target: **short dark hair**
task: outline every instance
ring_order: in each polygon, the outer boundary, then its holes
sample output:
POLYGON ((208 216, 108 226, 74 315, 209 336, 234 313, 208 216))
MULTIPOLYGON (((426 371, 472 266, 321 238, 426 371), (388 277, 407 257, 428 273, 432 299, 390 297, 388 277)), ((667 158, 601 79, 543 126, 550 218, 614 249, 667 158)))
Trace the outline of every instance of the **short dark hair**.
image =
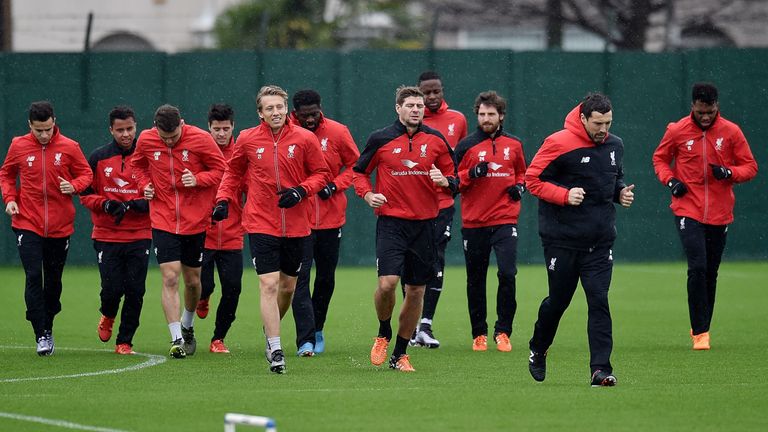
POLYGON ((710 105, 718 102, 718 90, 713 84, 706 82, 700 82, 694 84, 692 88, 692 102, 694 103, 697 101, 710 105))
POLYGON ((475 101, 474 108, 474 113, 477 114, 479 110, 480 105, 492 106, 495 107, 499 115, 504 115, 506 108, 506 100, 502 97, 492 90, 488 90, 490 91, 483 92, 478 95, 475 101))
POLYGON ((234 124, 234 113, 233 109, 230 105, 226 104, 212 104, 208 112, 208 122, 209 124, 215 121, 229 121, 234 124))
POLYGON ((591 115, 592 112, 598 112, 604 114, 612 110, 612 105, 610 99, 606 96, 600 93, 590 93, 582 100, 580 112, 588 119, 591 115))
POLYGON ((48 101, 36 101, 31 104, 29 108, 29 121, 39 121, 43 122, 55 117, 53 108, 52 104, 48 101))
POLYGON ((406 98, 411 97, 419 97, 424 98, 424 95, 418 87, 412 86, 407 86, 401 85, 403 86, 398 87, 396 91, 396 104, 401 105, 406 98))
POLYGON ((300 90, 295 93, 292 99, 294 109, 296 110, 303 106, 317 105, 320 106, 321 104, 321 98, 320 94, 316 91, 311 89, 303 89, 305 90, 300 90))
POLYGON ((154 123, 157 128, 165 132, 173 132, 178 128, 181 122, 180 110, 176 107, 168 104, 165 104, 157 108, 154 117, 154 123))
POLYGON ((110 111, 109 115, 109 119, 110 127, 113 126, 115 119, 126 120, 130 118, 135 119, 135 114, 132 108, 124 105, 120 105, 115 107, 110 111))
POLYGON ((430 70, 431 71, 427 71, 423 72, 419 75, 418 82, 419 86, 423 81, 432 80, 438 80, 442 82, 442 80, 439 74, 435 72, 430 70))

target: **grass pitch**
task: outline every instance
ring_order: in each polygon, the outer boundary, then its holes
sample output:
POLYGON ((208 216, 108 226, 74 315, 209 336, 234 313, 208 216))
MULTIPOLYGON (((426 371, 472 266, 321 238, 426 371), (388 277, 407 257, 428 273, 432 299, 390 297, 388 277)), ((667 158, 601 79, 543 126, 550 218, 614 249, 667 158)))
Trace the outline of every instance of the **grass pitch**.
MULTIPOLYGON (((547 380, 537 385, 527 373, 527 347, 538 305, 547 292, 544 266, 521 266, 518 277, 518 311, 514 324, 512 353, 496 352, 493 342, 486 353, 473 353, 467 310, 463 268, 449 268, 433 328, 442 345, 438 350, 409 349, 416 373, 406 374, 372 366, 367 357, 378 326, 372 302, 376 271, 371 268, 340 268, 326 328, 327 352, 313 358, 295 358, 295 335, 291 313, 283 320, 283 345, 288 355, 286 376, 271 374, 264 359, 255 272, 247 268, 238 316, 226 340, 232 355, 216 355, 206 352, 215 314, 194 323, 199 343, 198 353, 186 359, 161 361, 167 357, 169 335, 159 302, 159 275, 155 265, 150 272, 141 325, 134 340, 135 350, 148 355, 120 356, 113 354, 114 339, 105 345, 97 339, 99 277, 96 267, 65 269, 62 312, 55 322, 56 354, 44 359, 35 355, 32 330, 24 316, 22 268, 0 268, 3 316, 0 322, 0 431, 98 430, 103 431, 221 431, 226 411, 274 417, 279 431, 610 430, 768 430, 768 341, 766 329, 768 263, 726 263, 721 267, 718 299, 712 331, 712 351, 691 351, 685 291, 685 267, 682 263, 616 265, 610 297, 615 340, 612 360, 618 380, 617 388, 590 388, 586 328, 586 306, 582 289, 578 290, 549 352, 547 380)), ((489 273, 489 311, 495 311, 495 273, 489 273)), ((218 305, 218 286, 212 304, 218 305)))

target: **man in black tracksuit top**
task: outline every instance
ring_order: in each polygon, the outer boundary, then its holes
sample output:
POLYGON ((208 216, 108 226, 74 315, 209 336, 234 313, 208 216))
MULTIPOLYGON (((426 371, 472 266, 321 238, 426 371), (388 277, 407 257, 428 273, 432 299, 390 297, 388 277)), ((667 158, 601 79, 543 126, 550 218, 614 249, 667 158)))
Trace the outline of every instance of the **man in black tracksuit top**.
POLYGON ((608 133, 612 120, 612 109, 610 100, 602 94, 590 94, 566 116, 564 129, 547 137, 532 161, 524 177, 531 194, 539 198, 539 231, 543 246, 548 275, 549 293, 541 304, 530 345, 529 371, 537 382, 545 379, 547 351, 554 339, 560 319, 567 308, 580 279, 585 291, 588 305, 588 336, 590 349, 591 385, 596 386, 613 386, 616 382, 610 361, 612 346, 612 325, 608 302, 608 291, 611 279, 613 258, 611 249, 616 236, 614 201, 628 208, 634 200, 633 185, 628 186, 624 183, 622 162, 624 149, 622 139, 608 133))

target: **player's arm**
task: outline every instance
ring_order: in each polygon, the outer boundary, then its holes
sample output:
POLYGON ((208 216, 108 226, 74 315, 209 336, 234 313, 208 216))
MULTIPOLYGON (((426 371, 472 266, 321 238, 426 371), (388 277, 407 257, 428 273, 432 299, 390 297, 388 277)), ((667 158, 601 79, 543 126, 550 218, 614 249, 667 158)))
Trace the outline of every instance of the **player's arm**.
POLYGON ((659 181, 667 187, 670 180, 675 176, 671 166, 676 157, 677 148, 676 143, 676 134, 673 130, 673 125, 671 122, 667 127, 665 133, 653 154, 652 159, 654 170, 659 181))
POLYGON ((202 159, 206 170, 194 173, 197 187, 206 187, 217 186, 222 178, 226 168, 226 161, 220 149, 211 136, 207 134, 200 144, 203 155, 202 159))
POLYGON ((732 173, 731 179, 735 183, 740 183, 748 181, 755 177, 758 171, 758 167, 746 138, 739 127, 733 137, 733 156, 732 165, 728 167, 732 173))
MULTIPOLYGON (((95 185, 98 181, 95 178, 91 185, 90 185, 81 192, 79 198, 82 205, 91 211, 95 212, 103 210, 103 203, 108 199, 96 191, 95 185)), ((98 163, 99 161, 97 152, 93 152, 88 159, 89 166, 93 173, 98 173, 98 163)))
POLYGON ((360 153, 347 127, 344 127, 341 141, 340 152, 341 161, 344 166, 343 170, 332 181, 336 187, 337 191, 344 191, 352 185, 353 171, 353 167, 359 158, 360 157, 360 153))
POLYGON ((85 190, 93 182, 93 173, 88 162, 85 157, 79 145, 75 143, 70 155, 70 163, 67 168, 72 180, 68 180, 74 189, 74 193, 85 190))
POLYGON ((16 187, 16 180, 19 168, 16 162, 16 147, 12 141, 4 162, 0 170, 0 188, 5 205, 11 202, 16 202, 18 193, 16 187))
POLYGON ((525 183, 531 194, 543 200, 556 205, 564 206, 569 203, 569 189, 549 181, 542 180, 541 176, 545 169, 553 169, 556 167, 550 167, 560 154, 559 146, 550 140, 546 139, 536 154, 525 172, 525 183))
POLYGON ((367 144, 353 168, 353 176, 352 181, 357 195, 362 198, 365 198, 366 194, 373 191, 373 186, 370 177, 371 174, 378 164, 378 151, 381 146, 372 134, 368 140, 367 144))
POLYGON ((151 182, 151 177, 149 169, 149 162, 145 156, 143 149, 146 145, 143 136, 148 131, 144 131, 140 135, 132 158, 130 164, 132 172, 135 176, 139 191, 143 191, 151 182))
POLYGON ((248 160, 246 150, 247 146, 247 142, 237 142, 231 158, 225 165, 223 177, 219 185, 215 201, 218 202, 223 200, 228 202, 233 201, 237 202, 238 193, 242 192, 242 183, 247 181, 245 177, 248 160))

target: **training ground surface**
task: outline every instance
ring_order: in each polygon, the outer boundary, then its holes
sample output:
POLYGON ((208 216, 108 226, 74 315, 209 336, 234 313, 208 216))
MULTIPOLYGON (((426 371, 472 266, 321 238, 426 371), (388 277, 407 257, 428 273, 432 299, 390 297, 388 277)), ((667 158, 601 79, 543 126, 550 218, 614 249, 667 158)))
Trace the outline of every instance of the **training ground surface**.
MULTIPOLYGON (((195 319, 198 353, 184 360, 166 360, 169 336, 159 301, 159 273, 153 264, 134 350, 147 355, 123 356, 113 355, 114 339, 104 345, 97 338, 99 283, 97 267, 65 269, 63 308, 55 323, 56 353, 45 359, 35 355, 32 330, 24 316, 22 268, 0 268, 0 297, 3 310, 0 322, 0 431, 221 431, 227 411, 275 417, 279 431, 596 430, 768 430, 768 263, 726 263, 721 267, 718 300, 712 330, 712 351, 694 352, 690 347, 683 263, 617 265, 610 296, 614 327, 614 366, 619 386, 612 388, 590 388, 584 294, 579 288, 549 352, 547 381, 536 384, 527 371, 528 344, 539 303, 547 291, 544 265, 521 267, 518 277, 518 310, 514 325, 512 353, 498 353, 490 340, 488 352, 473 353, 466 307, 463 268, 449 268, 433 329, 443 345, 437 350, 409 348, 416 373, 406 374, 372 366, 367 357, 378 326, 372 302, 376 271, 371 268, 340 268, 326 330, 327 353, 311 358, 296 358, 292 312, 284 320, 282 342, 287 354, 287 375, 279 376, 268 372, 258 312, 258 291, 254 270, 247 268, 238 316, 226 340, 232 355, 212 355, 206 350, 214 326, 215 308, 206 320, 195 319)), ((495 311, 495 273, 491 271, 489 295, 489 311, 495 311)), ((212 303, 218 306, 219 290, 217 286, 212 303)))

